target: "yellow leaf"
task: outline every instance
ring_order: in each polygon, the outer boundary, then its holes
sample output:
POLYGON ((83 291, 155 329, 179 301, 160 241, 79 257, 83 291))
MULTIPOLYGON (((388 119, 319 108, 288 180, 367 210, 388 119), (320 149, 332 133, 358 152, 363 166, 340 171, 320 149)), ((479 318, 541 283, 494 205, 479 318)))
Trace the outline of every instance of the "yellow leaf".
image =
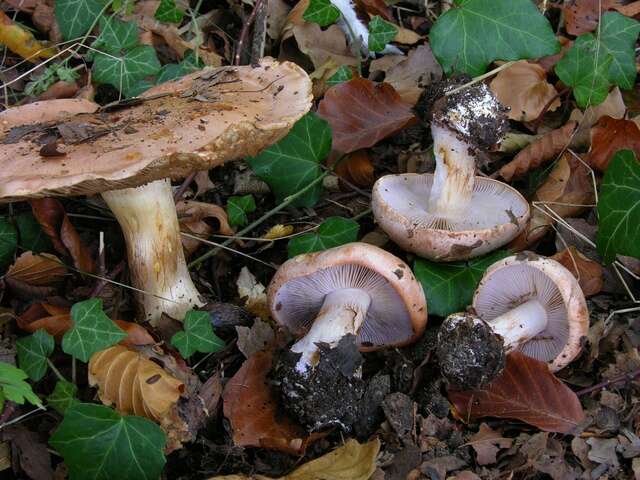
POLYGON ((236 282, 239 297, 245 299, 245 306, 246 310, 266 321, 270 318, 270 312, 267 303, 267 297, 265 288, 246 267, 243 267, 236 282))
POLYGON ((275 240, 279 238, 284 237, 293 233, 294 227, 291 225, 285 225, 279 224, 272 227, 262 238, 269 240, 275 240))
POLYGON ((45 46, 40 42, 28 31, 18 24, 14 22, 0 9, 0 44, 5 45, 8 49, 33 63, 37 63, 40 58, 46 58, 50 57, 54 54, 54 50, 45 46))

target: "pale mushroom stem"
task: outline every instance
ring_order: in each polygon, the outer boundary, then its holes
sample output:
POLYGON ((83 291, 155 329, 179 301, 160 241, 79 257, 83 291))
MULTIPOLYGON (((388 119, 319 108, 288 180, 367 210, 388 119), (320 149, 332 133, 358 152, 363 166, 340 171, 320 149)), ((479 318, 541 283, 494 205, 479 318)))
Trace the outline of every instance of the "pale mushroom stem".
POLYGON ((533 338, 546 328, 548 321, 546 310, 542 304, 537 299, 532 299, 508 311, 492 320, 490 325, 494 332, 503 337, 504 341, 505 350, 510 351, 533 338))
POLYGON ((434 145, 434 151, 436 162, 436 167, 427 207, 428 211, 439 218, 452 220, 464 216, 468 209, 471 202, 475 177, 475 160, 472 149, 469 144, 458 139, 455 133, 448 129, 433 122, 431 128, 434 145))
POLYGON ((323 304, 310 329, 306 335, 292 346, 291 350, 302 355, 295 368, 301 373, 306 372, 310 366, 316 366, 318 359, 318 350, 317 343, 326 343, 334 346, 347 334, 356 334, 363 323, 372 299, 368 293, 360 289, 340 289, 326 295, 323 304))
POLYGON ((120 224, 126 242, 132 285, 140 291, 137 297, 144 311, 145 319, 155 325, 163 312, 180 321, 191 308, 202 305, 199 294, 189 275, 180 238, 180 230, 170 183, 167 179, 152 182, 139 187, 110 191, 101 194, 120 224))

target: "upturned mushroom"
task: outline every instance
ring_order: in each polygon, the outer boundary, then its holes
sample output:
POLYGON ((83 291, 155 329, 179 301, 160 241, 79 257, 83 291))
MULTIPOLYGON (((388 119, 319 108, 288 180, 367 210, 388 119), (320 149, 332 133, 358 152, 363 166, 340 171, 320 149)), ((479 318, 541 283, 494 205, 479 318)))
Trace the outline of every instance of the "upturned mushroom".
POLYGON ((516 349, 528 356, 547 363, 552 371, 561 370, 580 353, 582 342, 588 333, 589 315, 585 299, 577 280, 569 270, 556 261, 527 252, 505 258, 491 265, 485 273, 475 293, 471 312, 451 314, 444 322, 439 331, 437 352, 443 374, 453 385, 465 389, 478 387, 488 383, 504 369, 506 354, 516 349))
POLYGON ((395 256, 375 246, 363 243, 352 243, 317 253, 299 255, 285 262, 276 273, 268 288, 268 302, 273 318, 299 340, 291 347, 290 355, 284 355, 276 369, 276 377, 280 384, 284 407, 299 421, 312 431, 336 423, 348 430, 351 422, 346 417, 353 419, 355 406, 362 392, 358 367, 360 362, 357 349, 365 351, 408 344, 417 339, 426 328, 427 306, 423 290, 408 266, 395 256), (336 404, 336 396, 341 398, 336 404))
POLYGON ((529 216, 529 205, 518 191, 503 183, 487 178, 476 176, 476 158, 479 151, 494 148, 505 135, 508 123, 504 108, 485 84, 479 83, 454 91, 460 84, 455 82, 437 87, 431 94, 438 97, 431 105, 423 96, 422 103, 429 103, 425 108, 430 113, 424 120, 430 120, 436 163, 435 174, 404 174, 383 176, 373 187, 372 206, 376 220, 393 241, 406 250, 436 261, 450 261, 467 259, 481 255, 506 244, 522 230, 529 216), (455 93, 446 95, 447 90, 455 93))
POLYGON ((204 70, 146 91, 142 98, 123 102, 93 114, 63 115, 53 119, 46 103, 41 101, 42 123, 31 116, 26 125, 19 123, 21 108, 33 115, 34 106, 16 107, 0 113, 0 133, 3 145, 0 154, 0 202, 56 195, 90 195, 100 193, 120 223, 127 245, 132 284, 140 292, 139 299, 145 317, 154 324, 163 312, 179 319, 191 308, 203 302, 189 275, 181 244, 179 227, 169 179, 178 179, 198 170, 205 170, 230 160, 252 155, 282 138, 311 107, 311 83, 305 71, 290 62, 280 63, 267 59, 257 66, 227 67, 204 70), (57 142, 63 155, 43 157, 40 151, 43 142, 57 142))

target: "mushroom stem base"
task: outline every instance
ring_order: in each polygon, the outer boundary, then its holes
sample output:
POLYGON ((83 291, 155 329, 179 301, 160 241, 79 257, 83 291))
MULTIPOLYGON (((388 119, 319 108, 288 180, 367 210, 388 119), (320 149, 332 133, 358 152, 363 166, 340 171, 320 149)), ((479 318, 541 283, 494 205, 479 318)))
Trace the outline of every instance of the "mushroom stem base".
POLYGON ((490 323, 490 325, 495 333, 503 337, 505 349, 510 351, 533 338, 546 328, 548 321, 547 313, 543 305, 537 299, 532 299, 501 315, 493 319, 490 323))
POLYGON ((203 304, 199 294, 191 279, 187 268, 180 236, 180 230, 169 180, 164 179, 152 182, 140 187, 104 192, 102 196, 110 208, 121 226, 126 242, 132 285, 140 291, 137 296, 146 320, 155 325, 163 312, 181 321, 186 313, 192 308, 203 304))
POLYGON ((318 350, 317 343, 326 343, 333 347, 347 334, 356 334, 363 323, 371 301, 369 294, 359 289, 341 289, 330 293, 325 297, 324 302, 309 331, 306 335, 292 346, 291 350, 296 353, 303 353, 295 368, 301 373, 306 372, 310 366, 315 366, 318 360, 318 350))

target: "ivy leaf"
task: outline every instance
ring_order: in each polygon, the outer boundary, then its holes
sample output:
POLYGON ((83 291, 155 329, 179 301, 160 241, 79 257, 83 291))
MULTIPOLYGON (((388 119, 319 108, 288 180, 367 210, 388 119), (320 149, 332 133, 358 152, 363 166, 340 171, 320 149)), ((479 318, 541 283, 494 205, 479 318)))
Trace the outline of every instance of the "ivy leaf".
POLYGON ((93 78, 96 82, 109 84, 124 92, 131 90, 136 83, 146 77, 156 75, 160 70, 161 66, 159 62, 154 48, 147 45, 140 45, 128 51, 122 56, 112 56, 104 54, 97 54, 92 68, 93 78))
POLYGON ((114 323, 102 310, 102 300, 95 298, 73 304, 71 311, 71 317, 74 323, 73 327, 64 334, 62 342, 62 348, 64 352, 86 363, 94 353, 117 343, 128 335, 114 323))
POLYGON ((287 249, 289 258, 303 253, 310 253, 324 250, 348 243, 356 241, 359 229, 359 225, 356 221, 342 217, 337 216, 327 218, 319 227, 316 232, 304 234, 293 238, 288 242, 287 249))
POLYGON ((48 369, 48 359, 55 347, 55 342, 53 336, 49 335, 44 329, 40 329, 31 335, 17 339, 16 343, 19 365, 28 375, 31 380, 36 381, 40 380, 44 376, 48 369))
POLYGON ((368 45, 369 50, 373 52, 381 52, 386 46, 390 42, 394 39, 398 32, 398 28, 393 24, 384 20, 380 16, 376 15, 371 20, 368 25, 369 30, 368 45))
POLYGON ((116 478, 120 480, 158 480, 165 463, 164 450, 167 439, 159 426, 145 418, 134 416, 124 416, 105 406, 78 402, 67 409, 63 420, 49 442, 62 456, 69 471, 70 480, 92 480, 116 478))
POLYGON ((21 247, 26 250, 30 250, 36 253, 46 252, 53 248, 49 236, 45 234, 40 224, 35 218, 31 212, 24 212, 15 216, 15 222, 19 233, 20 243, 21 247))
POLYGON ((86 34, 100 14, 104 6, 104 2, 97 0, 56 0, 55 5, 55 15, 57 24, 64 40, 71 40, 81 37, 86 34))
POLYGON ((185 359, 193 355, 196 351, 204 353, 215 352, 224 348, 225 344, 220 338, 215 335, 209 314, 207 312, 190 310, 186 315, 184 321, 184 330, 177 333, 171 338, 171 344, 177 348, 185 359))
POLYGON ((0 217, 0 267, 4 267, 11 263, 13 260, 14 255, 17 248, 18 240, 18 233, 14 225, 6 218, 0 217))
POLYGON ((531 0, 462 0, 457 8, 452 8, 438 18, 430 32, 430 44, 433 52, 446 74, 457 72, 477 76, 485 72, 488 65, 495 60, 516 60, 541 57, 558 53, 560 46, 548 21, 539 11, 531 0))
POLYGON ((626 255, 640 258, 640 195, 640 166, 633 151, 629 150, 621 150, 614 156, 606 170, 603 181, 601 185, 597 207, 599 220, 599 225, 597 239, 597 248, 606 265, 613 262, 618 254, 626 255))
POLYGON ((353 73, 350 67, 345 65, 341 65, 338 69, 332 76, 327 79, 327 85, 332 86, 351 80, 353 77, 353 73))
MULTIPOLYGON (((319 177, 321 173, 320 162, 327 157, 331 149, 331 130, 327 121, 321 118, 317 114, 310 112, 300 119, 293 127, 286 137, 266 149, 256 157, 246 158, 256 175, 268 184, 275 195, 278 203, 282 202, 287 196, 297 192, 319 177)), ((312 207, 320 197, 322 186, 318 185, 293 202, 294 206, 312 207)))
POLYGON ((601 25, 601 44, 603 49, 612 56, 612 61, 609 69, 609 73, 608 77, 611 83, 618 86, 623 89, 630 89, 634 86, 636 77, 635 50, 635 46, 638 35, 640 32, 640 22, 632 18, 627 17, 617 12, 607 12, 602 16, 601 25))
POLYGON ((113 17, 102 17, 99 22, 100 26, 100 35, 92 47, 104 51, 113 55, 120 55, 123 50, 129 49, 134 47, 139 43, 138 32, 138 28, 135 22, 125 22, 113 17))
POLYGON ((331 0, 310 0, 309 4, 303 15, 303 19, 308 22, 316 23, 322 27, 328 26, 334 23, 340 16, 340 10, 329 1, 331 0))
POLYGON ((48 405, 63 415, 69 407, 80 402, 76 399, 78 389, 76 385, 65 380, 58 380, 52 393, 47 398, 48 405))
POLYGON ((0 399, 2 403, 7 399, 21 405, 24 404, 25 400, 34 405, 39 406, 43 405, 28 383, 24 381, 28 376, 24 371, 6 362, 0 362, 0 399))
POLYGON ((161 0, 159 5, 154 14, 155 18, 160 21, 170 23, 180 23, 186 13, 180 9, 176 5, 175 0, 161 0))
POLYGON ((227 213, 230 226, 243 226, 248 224, 248 220, 247 213, 250 213, 256 210, 256 205, 252 194, 241 196, 233 196, 229 198, 227 205, 227 213))
POLYGON ((414 263, 414 274, 421 283, 426 296, 429 300, 429 312, 438 316, 445 317, 453 313, 464 310, 471 303, 475 289, 487 268, 497 261, 508 256, 508 252, 499 250, 488 255, 467 261, 447 263, 436 263, 421 259, 417 259, 414 263))

